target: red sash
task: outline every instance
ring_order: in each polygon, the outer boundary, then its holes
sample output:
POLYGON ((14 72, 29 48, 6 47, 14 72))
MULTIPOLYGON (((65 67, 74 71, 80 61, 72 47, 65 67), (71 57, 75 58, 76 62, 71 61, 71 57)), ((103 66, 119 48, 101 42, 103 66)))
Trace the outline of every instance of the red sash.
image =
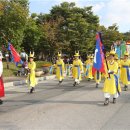
POLYGON ((0 97, 4 97, 5 93, 4 92, 4 85, 2 77, 0 77, 0 97))

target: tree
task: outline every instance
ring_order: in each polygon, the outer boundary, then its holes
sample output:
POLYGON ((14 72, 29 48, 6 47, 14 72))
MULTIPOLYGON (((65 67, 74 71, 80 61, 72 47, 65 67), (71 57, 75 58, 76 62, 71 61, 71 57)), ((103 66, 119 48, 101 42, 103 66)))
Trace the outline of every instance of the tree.
POLYGON ((123 40, 128 41, 130 41, 130 31, 128 32, 127 32, 123 34, 124 36, 123 35, 123 40))
POLYGON ((92 11, 92 7, 88 7, 82 8, 76 7, 75 3, 62 2, 60 6, 54 6, 52 9, 50 14, 53 19, 55 20, 61 17, 63 18, 63 22, 60 24, 59 25, 59 34, 58 41, 60 41, 64 46, 64 48, 62 48, 62 51, 68 53, 74 53, 75 50, 79 50, 82 54, 85 54, 88 50, 92 50, 94 49, 93 47, 95 43, 95 38, 96 30, 98 26, 99 22, 99 20, 98 16, 94 15, 92 11))
POLYGON ((40 49, 36 46, 38 46, 42 31, 41 33, 40 29, 41 28, 37 26, 36 21, 36 20, 31 17, 30 17, 27 22, 26 29, 24 31, 24 35, 22 47, 26 48, 25 49, 28 53, 32 50, 34 50, 36 52, 37 49, 37 53, 40 49))
POLYGON ((111 44, 112 46, 113 42, 116 42, 118 40, 122 40, 123 38, 123 34, 118 31, 118 27, 117 24, 114 24, 112 25, 107 28, 103 27, 105 26, 100 26, 98 29, 98 31, 102 32, 102 37, 103 41, 106 51, 109 51, 111 48, 111 44))
MULTIPOLYGON (((21 46, 24 35, 23 33, 25 28, 25 26, 27 22, 28 13, 29 13, 28 7, 23 6, 22 3, 18 3, 20 2, 20 0, 19 1, 19 2, 14 1, 16 0, 9 0, 11 1, 5 0, 4 1, 0 1, 0 5, 2 5, 2 14, 0 16, 0 27, 1 33, 2 31, 5 35, 7 39, 7 40, 11 40, 11 41, 17 49, 20 49, 20 45, 21 46)), ((1 40, 0 42, 3 42, 1 38, 0 40, 1 40)), ((24 2, 25 0, 23 1, 24 2)), ((27 0, 26 1, 27 3, 27 0)), ((21 1, 22 2, 22 0, 21 1)))

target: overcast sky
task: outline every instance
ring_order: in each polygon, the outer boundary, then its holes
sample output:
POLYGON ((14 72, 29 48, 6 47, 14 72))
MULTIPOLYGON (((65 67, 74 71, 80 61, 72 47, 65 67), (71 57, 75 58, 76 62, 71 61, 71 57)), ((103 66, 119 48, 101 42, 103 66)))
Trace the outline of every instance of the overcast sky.
POLYGON ((113 23, 117 23, 119 27, 119 31, 122 32, 126 32, 130 30, 130 0, 29 0, 30 2, 30 12, 33 13, 41 13, 39 12, 45 13, 49 13, 49 10, 53 7, 51 6, 59 5, 60 3, 65 1, 70 2, 75 2, 77 6, 81 7, 88 6, 92 5, 93 6, 93 10, 95 14, 97 14, 100 18, 100 23, 101 25, 105 25, 107 27, 113 24, 113 23))

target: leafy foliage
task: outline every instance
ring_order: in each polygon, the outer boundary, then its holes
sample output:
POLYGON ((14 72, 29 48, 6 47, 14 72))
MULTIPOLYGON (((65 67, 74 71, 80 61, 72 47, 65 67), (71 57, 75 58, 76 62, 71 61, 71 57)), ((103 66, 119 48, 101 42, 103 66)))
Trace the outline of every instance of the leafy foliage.
POLYGON ((81 55, 85 55, 88 53, 93 53, 95 46, 95 35, 97 31, 102 31, 103 40, 106 50, 110 50, 110 47, 113 42, 117 40, 130 40, 130 32, 125 33, 123 34, 119 32, 117 24, 112 25, 107 28, 99 24, 99 17, 92 12, 92 6, 81 8, 76 6, 74 2, 68 3, 69 2, 64 2, 59 5, 52 7, 49 14, 44 14, 40 13, 40 14, 33 13, 29 16, 29 0, 0 0, 0 42, 5 44, 7 47, 7 41, 11 40, 16 49, 20 50, 22 48, 26 49, 24 50, 29 53, 30 50, 34 50, 37 56, 42 55, 46 59, 49 57, 53 57, 59 51, 63 51, 61 52, 69 55, 73 55, 76 50, 79 50, 81 55))

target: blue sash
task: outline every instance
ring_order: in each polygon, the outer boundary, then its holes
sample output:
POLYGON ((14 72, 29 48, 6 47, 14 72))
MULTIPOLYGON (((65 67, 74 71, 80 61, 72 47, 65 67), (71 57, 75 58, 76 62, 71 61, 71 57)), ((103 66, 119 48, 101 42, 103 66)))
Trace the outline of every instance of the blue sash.
POLYGON ((123 66, 123 68, 126 68, 127 72, 127 80, 130 81, 130 77, 129 66, 123 66))
POLYGON ((120 93, 118 87, 118 81, 119 83, 117 75, 114 74, 115 81, 116 85, 116 89, 119 95, 120 95, 120 93))
POLYGON ((88 70, 90 67, 90 65, 86 65, 86 70, 87 68, 86 75, 87 77, 88 75, 88 70))
POLYGON ((58 65, 58 66, 60 69, 60 75, 62 76, 63 75, 62 70, 62 65, 58 65))
POLYGON ((87 68, 86 75, 87 77, 88 75, 88 70, 87 68))
POLYGON ((66 70, 67 68, 67 75, 69 75, 70 69, 70 65, 67 65, 66 70))
POLYGON ((74 67, 77 67, 78 76, 78 80, 80 77, 80 69, 79 65, 75 65, 74 67))

